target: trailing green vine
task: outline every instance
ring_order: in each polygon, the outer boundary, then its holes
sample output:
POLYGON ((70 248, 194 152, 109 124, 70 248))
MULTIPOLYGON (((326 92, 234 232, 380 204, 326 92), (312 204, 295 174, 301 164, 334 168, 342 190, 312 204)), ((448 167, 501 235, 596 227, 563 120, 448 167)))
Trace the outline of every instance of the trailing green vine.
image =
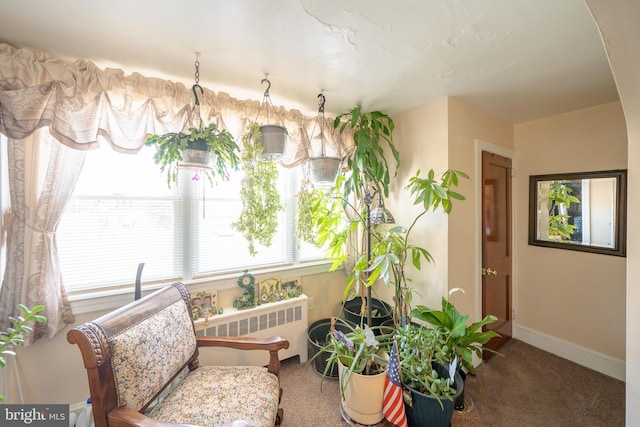
MULTIPOLYGON (((308 179, 303 179, 301 183, 300 189, 296 196, 297 200, 296 223, 296 229, 295 234, 298 240, 298 247, 302 241, 319 248, 324 246, 329 239, 329 233, 334 232, 341 224, 343 208, 342 207, 342 199, 337 188, 322 188, 314 187, 308 179)), ((345 178, 338 178, 341 182, 345 178)))
POLYGON ((248 243, 249 253, 254 257, 257 253, 255 246, 256 242, 266 247, 270 246, 278 227, 278 213, 284 209, 277 186, 277 182, 279 174, 275 163, 262 161, 261 156, 263 148, 259 141, 261 135, 258 123, 250 122, 242 139, 243 144, 240 161, 241 168, 244 173, 240 194, 242 202, 242 211, 237 221, 233 223, 231 227, 243 234, 248 243))

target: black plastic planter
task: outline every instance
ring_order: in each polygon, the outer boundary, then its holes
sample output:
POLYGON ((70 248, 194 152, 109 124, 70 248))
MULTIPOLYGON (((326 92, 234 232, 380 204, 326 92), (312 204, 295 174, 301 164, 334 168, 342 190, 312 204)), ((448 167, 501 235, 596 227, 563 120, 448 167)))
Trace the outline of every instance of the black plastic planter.
MULTIPOLYGON (((444 398, 438 399, 432 396, 423 394, 411 388, 408 388, 411 394, 412 406, 405 403, 405 410, 409 427, 446 427, 450 426, 456 399, 464 392, 464 384, 460 374, 456 372, 454 386, 456 393, 451 400, 444 398)), ((439 366, 434 367, 441 377, 448 376, 446 368, 439 366)))
MULTIPOLYGON (((327 343, 327 336, 330 332, 331 322, 331 318, 325 318, 313 322, 308 328, 308 338, 309 360, 327 343)), ((313 360, 314 368, 318 373, 323 374, 327 365, 329 354, 327 353, 322 353, 313 360)), ((331 370, 327 373, 326 377, 337 379, 338 377, 338 367, 335 363, 331 370)), ((349 331, 348 326, 336 321, 335 328, 345 333, 349 331)))
MULTIPOLYGON (((380 326, 389 321, 393 322, 392 307, 387 303, 381 300, 372 297, 372 323, 371 327, 380 326)), ((359 325, 366 323, 366 314, 363 320, 361 315, 362 297, 359 296, 345 302, 343 307, 344 317, 347 320, 359 325)), ((379 334, 379 330, 375 330, 376 334, 379 334)))

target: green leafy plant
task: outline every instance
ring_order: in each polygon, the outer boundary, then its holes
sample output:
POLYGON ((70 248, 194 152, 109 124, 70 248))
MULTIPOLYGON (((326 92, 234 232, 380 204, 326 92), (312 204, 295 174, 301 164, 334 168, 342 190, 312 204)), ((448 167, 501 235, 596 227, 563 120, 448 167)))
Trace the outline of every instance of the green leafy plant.
POLYGON ((334 129, 338 129, 341 134, 349 130, 353 132, 354 145, 353 150, 346 158, 349 173, 344 184, 344 195, 347 200, 353 192, 357 199, 364 197, 364 188, 372 185, 388 198, 390 178, 389 164, 385 155, 385 148, 389 149, 395 161, 395 175, 400 164, 399 153, 394 144, 392 134, 395 126, 393 120, 386 114, 378 111, 363 112, 358 105, 349 112, 337 116, 334 120, 334 129))
POLYGON ((300 189, 297 194, 296 236, 299 241, 303 241, 318 247, 329 247, 328 243, 332 241, 343 225, 343 210, 341 188, 344 177, 340 175, 337 179, 337 184, 332 188, 315 187, 307 180, 302 180, 300 189))
POLYGON ((184 161, 184 150, 192 147, 203 150, 208 150, 212 157, 213 166, 201 169, 212 186, 216 178, 228 179, 229 170, 238 170, 238 154, 239 148, 232 136, 227 130, 218 128, 216 124, 212 123, 205 127, 200 123, 200 127, 190 127, 188 133, 179 132, 160 135, 154 134, 147 138, 144 145, 155 146, 154 162, 161 167, 162 171, 167 173, 167 183, 169 187, 177 181, 179 164, 184 161))
POLYGON ((487 315, 480 321, 467 325, 470 316, 460 314, 450 300, 452 295, 458 292, 464 292, 459 288, 454 288, 449 293, 449 299, 442 297, 442 310, 435 310, 425 306, 418 306, 411 311, 410 315, 417 319, 425 321, 438 331, 439 335, 442 339, 442 348, 445 353, 444 359, 448 364, 454 361, 474 375, 476 371, 472 361, 473 353, 482 358, 483 349, 498 354, 492 350, 483 347, 490 339, 501 336, 496 332, 491 330, 483 331, 485 325, 495 322, 497 318, 492 315, 487 315))
POLYGON ((339 362, 346 367, 345 378, 342 382, 341 393, 343 393, 353 373, 364 375, 375 375, 385 371, 388 360, 388 353, 391 349, 393 330, 386 327, 374 327, 370 328, 366 325, 354 325, 340 318, 332 318, 332 326, 325 344, 311 359, 310 363, 323 354, 329 354, 323 377, 326 377, 333 368, 339 362), (336 322, 341 324, 347 332, 340 331, 333 326, 336 322), (376 329, 388 333, 375 334, 376 329))
POLYGON ((441 206, 445 213, 449 214, 453 208, 452 200, 466 200, 463 195, 452 189, 458 186, 460 178, 469 179, 468 175, 460 171, 448 170, 438 177, 433 170, 429 171, 426 178, 421 178, 419 169, 405 188, 413 196, 414 204, 422 205, 422 210, 414 219, 409 227, 395 226, 383 232, 379 232, 374 226, 371 230, 372 242, 370 261, 364 253, 357 261, 352 274, 348 277, 345 295, 349 292, 351 287, 355 286, 357 290, 361 284, 372 286, 378 279, 382 279, 385 284, 394 288, 394 323, 398 327, 410 322, 409 312, 414 292, 409 284, 410 280, 405 269, 409 262, 419 271, 423 262, 433 262, 433 258, 427 249, 413 243, 410 239, 411 233, 420 218, 430 211, 434 211, 441 206))
MULTIPOLYGON (((19 303, 17 307, 21 314, 19 317, 8 317, 13 326, 4 331, 0 331, 0 367, 6 367, 6 356, 15 356, 14 348, 24 344, 26 335, 33 333, 33 328, 28 324, 35 322, 46 323, 46 317, 36 314, 44 309, 44 306, 38 305, 30 309, 19 303)), ((0 402, 4 401, 4 397, 0 395, 0 402)))
POLYGON ((439 400, 443 398, 453 400, 456 390, 449 376, 438 374, 439 365, 441 371, 448 368, 446 359, 449 352, 446 341, 446 337, 441 330, 423 327, 417 325, 409 324, 396 330, 395 338, 397 341, 402 383, 406 386, 426 395, 433 396, 439 400))
POLYGON ((240 163, 242 169, 244 173, 240 194, 242 201, 242 210, 238 220, 232 223, 232 228, 242 233, 249 245, 249 252, 253 257, 257 252, 255 246, 256 242, 269 248, 278 226, 278 213, 284 209, 277 186, 277 182, 279 174, 276 163, 262 160, 262 152, 263 148, 260 142, 260 132, 258 123, 252 122, 248 126, 242 140, 243 144, 240 163))
POLYGON ((566 213, 570 207, 572 203, 580 203, 579 199, 571 194, 573 190, 567 183, 570 181, 561 180, 551 181, 549 189, 548 203, 549 223, 549 238, 555 240, 569 240, 577 227, 569 223, 569 215, 566 213))

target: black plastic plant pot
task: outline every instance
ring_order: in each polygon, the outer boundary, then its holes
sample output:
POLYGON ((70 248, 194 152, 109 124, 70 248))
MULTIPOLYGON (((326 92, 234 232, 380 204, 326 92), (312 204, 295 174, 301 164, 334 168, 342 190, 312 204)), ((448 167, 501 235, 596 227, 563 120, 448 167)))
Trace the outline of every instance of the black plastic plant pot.
MULTIPOLYGON (((327 342, 327 337, 330 332, 331 322, 331 318, 325 318, 313 322, 308 328, 308 339, 309 359, 316 355, 327 342)), ((313 360, 314 368, 318 373, 323 374, 327 365, 329 354, 327 353, 322 353, 313 360)), ((336 379, 338 378, 338 367, 335 363, 331 370, 327 373, 326 377, 336 379)), ((349 331, 348 327, 338 321, 335 325, 335 328, 345 333, 349 331)))
MULTIPOLYGON (((372 325, 368 325, 371 327, 378 327, 383 325, 392 324, 389 321, 393 322, 392 307, 387 303, 381 300, 372 297, 372 325)), ((359 325, 367 323, 366 315, 362 316, 361 317, 362 297, 359 296, 345 302, 343 306, 344 319, 359 325)), ((375 329, 375 334, 380 334, 379 329, 375 329)))
MULTIPOLYGON (((459 373, 455 372, 455 376, 454 387, 457 391, 452 400, 445 398, 438 399, 432 396, 421 393, 411 388, 408 388, 411 394, 412 405, 411 406, 405 402, 405 410, 409 427, 446 427, 450 426, 456 399, 464 392, 464 383, 459 373)), ((440 377, 448 376, 448 370, 441 366, 434 366, 440 377)))

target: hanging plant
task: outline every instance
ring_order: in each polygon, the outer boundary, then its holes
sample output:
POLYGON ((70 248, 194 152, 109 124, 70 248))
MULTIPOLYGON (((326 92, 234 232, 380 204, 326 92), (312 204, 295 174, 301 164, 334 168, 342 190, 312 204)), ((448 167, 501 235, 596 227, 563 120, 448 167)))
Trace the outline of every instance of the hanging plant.
POLYGON ((263 100, 258 111, 255 122, 257 121, 263 108, 265 112, 267 122, 259 126, 259 133, 256 140, 262 147, 260 158, 264 161, 274 162, 282 158, 286 150, 286 145, 288 137, 288 131, 283 125, 275 124, 269 124, 269 108, 275 109, 271 101, 269 92, 271 87, 271 83, 265 74, 265 78, 261 81, 261 84, 267 83, 267 88, 264 93, 263 100))
POLYGON ((240 194, 242 202, 242 211, 237 221, 232 224, 232 228, 242 233, 248 243, 249 253, 254 257, 257 253, 255 246, 256 242, 266 247, 270 246, 278 226, 278 213, 284 209, 277 186, 277 182, 279 174, 275 163, 261 160, 263 148, 260 142, 260 129, 257 123, 251 122, 242 138, 243 147, 241 153, 240 166, 244 174, 240 194))
POLYGON ((326 121, 324 114, 326 98, 322 93, 318 95, 318 114, 309 139, 318 138, 320 141, 320 153, 314 153, 311 141, 309 141, 307 165, 309 169, 309 181, 316 186, 334 186, 341 169, 342 163, 340 144, 329 125, 326 121), (336 156, 326 156, 327 145, 336 142, 335 145, 336 156), (317 127, 319 135, 314 135, 317 127))
POLYGON ((203 89, 199 84, 199 61, 196 60, 195 83, 192 87, 195 101, 194 106, 189 115, 181 132, 173 132, 161 135, 154 134, 147 138, 144 145, 157 147, 153 158, 155 163, 161 167, 161 171, 167 173, 167 184, 169 188, 177 181, 179 168, 184 167, 194 169, 198 177, 201 171, 213 187, 216 177, 228 179, 228 168, 238 169, 238 157, 236 153, 240 150, 231 134, 225 129, 221 129, 214 123, 204 126, 200 113, 200 101, 198 97, 197 88, 203 96, 203 89), (188 126, 192 121, 194 113, 197 117, 197 126, 188 126), (188 132, 183 130, 188 127, 188 132))
POLYGON ((212 123, 205 127, 201 124, 199 128, 192 127, 188 129, 189 133, 169 133, 161 135, 153 135, 146 139, 145 145, 157 147, 153 158, 155 163, 160 165, 162 171, 167 173, 167 184, 169 188, 177 181, 179 167, 189 167, 201 171, 213 187, 216 178, 228 179, 229 169, 237 170, 239 160, 236 153, 239 149, 231 134, 224 129, 219 129, 216 124, 212 123))

